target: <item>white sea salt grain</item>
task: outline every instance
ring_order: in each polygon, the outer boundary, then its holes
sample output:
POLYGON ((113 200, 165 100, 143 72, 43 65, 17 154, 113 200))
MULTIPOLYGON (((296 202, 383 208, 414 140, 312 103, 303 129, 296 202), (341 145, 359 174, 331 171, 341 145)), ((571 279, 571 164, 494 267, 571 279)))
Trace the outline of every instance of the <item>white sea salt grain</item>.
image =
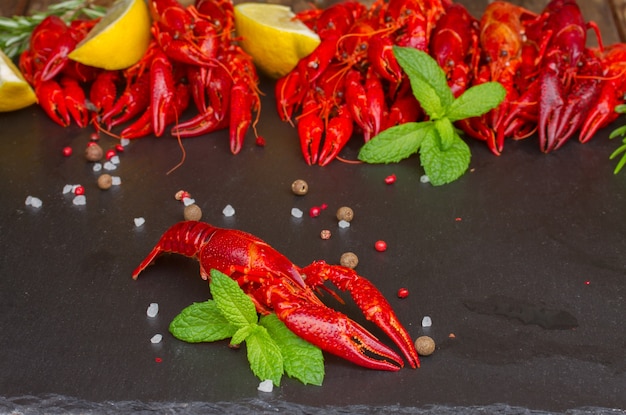
POLYGON ((159 306, 158 303, 151 303, 147 309, 147 316, 152 318, 156 316, 157 315, 159 310, 159 306))
POLYGON ((42 206, 42 202, 39 198, 31 196, 27 196, 25 203, 27 206, 31 206, 35 208, 39 208, 42 206))
POLYGON ((195 199, 187 197, 183 198, 183 203, 185 207, 191 205, 195 203, 195 199))
POLYGON ((116 156, 112 156, 109 161, 114 164, 116 165, 120 163, 120 159, 119 156, 115 155, 116 156))
POLYGON ((120 141, 120 144, 124 147, 126 147, 130 142, 130 140, 126 138, 122 138, 120 141))
POLYGON ((112 176, 111 179, 111 184, 114 185, 121 185, 121 178, 118 176, 112 176))
POLYGON ((349 222, 345 220, 341 220, 338 222, 338 226, 341 228, 346 228, 350 227, 350 222, 349 222))
POLYGON ((74 191, 75 185, 67 184, 63 187, 63 194, 67 194, 74 191))
POLYGON ((98 172, 102 170, 102 166, 103 167, 101 163, 98 162, 93 164, 93 170, 94 172, 98 172))
POLYGON ((422 175, 420 178, 420 182, 423 183, 429 183, 430 181, 429 177, 426 175, 422 175))
POLYGON ((134 223, 136 227, 140 227, 141 226, 145 223, 145 219, 142 217, 137 217, 139 218, 134 218, 134 223))
POLYGON ((161 342, 163 337, 161 334, 155 334, 150 340, 152 344, 157 344, 161 342))
POLYGON ((230 217, 234 215, 235 213, 235 209, 229 204, 230 205, 226 205, 222 212, 224 216, 230 217))
POLYGON ((258 387, 257 389, 262 392, 268 392, 268 393, 273 391, 273 384, 272 380, 267 380, 260 382, 258 387))
POLYGON ((297 208, 292 208, 291 211, 291 215, 296 218, 302 218, 303 215, 303 211, 297 208))
POLYGON ((115 164, 110 161, 107 161, 104 165, 104 169, 107 170, 112 171, 110 170, 114 170, 118 167, 115 164))
POLYGON ((432 321, 430 317, 428 316, 424 316, 422 320, 422 327, 431 327, 432 325, 432 321))
POLYGON ((76 195, 73 200, 73 204, 78 206, 79 205, 85 205, 86 203, 86 199, 85 195, 76 195))

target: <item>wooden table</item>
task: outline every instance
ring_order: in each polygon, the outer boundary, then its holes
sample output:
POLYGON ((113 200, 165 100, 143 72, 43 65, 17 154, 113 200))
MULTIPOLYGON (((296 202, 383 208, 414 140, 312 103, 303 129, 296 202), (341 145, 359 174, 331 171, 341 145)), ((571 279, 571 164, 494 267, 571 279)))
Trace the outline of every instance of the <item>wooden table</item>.
MULTIPOLYGON (((605 44, 621 41, 626 42, 626 0, 586 0, 578 2, 586 18, 595 21, 601 29, 605 44)), ((58 3, 58 0, 3 0, 0 4, 0 16, 26 15, 35 11, 43 10, 50 4, 58 3)), ((477 16, 481 14, 489 0, 460 0, 457 2, 465 4, 473 15, 477 16)), ((513 0, 512 2, 522 5, 533 11, 540 11, 549 0, 513 0)), ((114 0, 92 0, 97 4, 107 5, 112 4, 114 0)), ((294 0, 281 0, 288 4, 293 4, 294 0)), ((592 36, 590 41, 594 44, 595 40, 592 36)), ((183 0, 180 2, 189 2, 193 0, 183 0)))

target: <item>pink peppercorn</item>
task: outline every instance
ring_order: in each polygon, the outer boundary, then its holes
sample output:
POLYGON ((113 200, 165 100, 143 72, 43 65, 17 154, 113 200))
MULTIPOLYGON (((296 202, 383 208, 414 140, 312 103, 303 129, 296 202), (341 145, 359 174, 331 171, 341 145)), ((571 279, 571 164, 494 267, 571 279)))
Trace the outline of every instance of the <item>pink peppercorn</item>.
POLYGON ((120 144, 118 144, 115 146, 115 150, 119 153, 124 152, 124 146, 120 144))
POLYGON ((320 215, 321 211, 320 207, 316 206, 312 206, 309 211, 309 215, 312 217, 317 217, 320 215))
POLYGON ((409 294, 409 293, 408 289, 404 288, 400 288, 398 291, 397 296, 402 299, 407 298, 409 294))
POLYGON ((67 146, 63 148, 62 153, 65 157, 69 157, 72 153, 72 148, 68 146, 67 146))
POLYGON ((76 186, 74 190, 75 195, 83 195, 85 192, 85 190, 83 186, 79 185, 80 186, 76 186))
POLYGON ((394 174, 390 175, 385 178, 385 183, 387 184, 391 184, 395 183, 396 179, 396 175, 394 174))
POLYGON ((378 252, 382 252, 386 251, 387 247, 387 243, 386 242, 382 240, 377 240, 379 241, 376 241, 374 246, 375 248, 378 252))
POLYGON ((106 151, 105 156, 107 160, 109 160, 116 155, 116 151, 114 149, 110 149, 106 151))

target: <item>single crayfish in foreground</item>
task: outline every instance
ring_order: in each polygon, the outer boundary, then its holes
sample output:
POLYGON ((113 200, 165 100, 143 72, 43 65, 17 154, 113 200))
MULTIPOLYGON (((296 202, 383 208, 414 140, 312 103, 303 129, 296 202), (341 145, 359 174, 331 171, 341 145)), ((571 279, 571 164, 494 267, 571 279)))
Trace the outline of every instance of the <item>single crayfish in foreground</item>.
POLYGON ((364 328, 341 313, 325 306, 313 292, 324 290, 339 298, 334 292, 322 284, 328 279, 342 291, 348 291, 367 319, 379 326, 399 347, 413 369, 419 366, 419 358, 410 336, 381 292, 368 280, 360 276, 351 268, 327 264, 323 261, 316 261, 302 268, 295 265, 283 255, 259 238, 243 231, 217 228, 202 222, 187 221, 177 223, 164 233, 158 243, 133 273, 133 280, 162 253, 176 253, 195 258, 200 262, 200 272, 203 279, 209 279, 210 269, 215 269, 233 278, 254 302, 259 313, 267 314, 273 311, 286 326, 298 336, 326 351, 368 368, 395 371, 405 364, 399 355, 381 342, 364 328))

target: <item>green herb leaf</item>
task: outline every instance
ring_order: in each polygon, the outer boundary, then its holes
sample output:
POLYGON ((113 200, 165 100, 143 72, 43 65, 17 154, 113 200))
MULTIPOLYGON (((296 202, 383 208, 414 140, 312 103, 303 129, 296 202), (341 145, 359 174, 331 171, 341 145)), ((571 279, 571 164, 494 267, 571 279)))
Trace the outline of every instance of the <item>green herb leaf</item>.
POLYGON ((324 358, 321 350, 317 347, 300 338, 287 328, 283 322, 279 320, 275 314, 270 314, 261 317, 260 324, 267 329, 270 336, 277 344, 281 352, 285 371, 288 376, 295 378, 306 384, 310 384, 321 386, 324 378, 324 358))
POLYGON ((169 330, 176 338, 190 343, 218 341, 232 337, 237 330, 222 314, 213 300, 208 300, 207 302, 195 303, 187 307, 170 323, 169 330))
POLYGON ((431 119, 437 119, 445 115, 446 109, 451 105, 454 100, 454 96, 448 86, 445 74, 434 59, 425 52, 418 50, 414 48, 393 46, 393 49, 396 59, 407 75, 410 81, 413 93, 419 102, 422 108, 431 119))
POLYGON ((280 386, 280 382, 284 369, 283 357, 279 348, 265 328, 256 324, 247 337, 246 344, 248 359, 253 372, 261 381, 270 379, 276 386, 280 386))
POLYGON ((488 82, 483 84, 475 85, 468 89, 462 94, 451 104, 446 112, 446 117, 453 122, 464 119, 479 116, 497 107, 506 96, 506 90, 499 82, 488 82))
POLYGON ((417 123, 413 122, 398 125, 383 131, 363 145, 359 151, 358 158, 362 161, 369 163, 390 163, 397 162, 408 157, 417 152, 422 140, 426 133, 426 129, 430 127, 430 123, 417 123))
POLYGON ((444 151, 449 149, 453 144, 457 136, 455 132, 454 127, 449 119, 444 118, 434 121, 434 125, 437 132, 437 135, 440 141, 440 146, 444 151))
POLYGON ((466 143, 454 132, 454 138, 450 146, 445 149, 441 148, 435 132, 423 141, 420 150, 420 157, 421 163, 431 183, 436 186, 452 182, 464 174, 469 165, 471 154, 470 150, 466 143))
POLYGON ((255 324, 250 324, 239 328, 236 332, 232 337, 231 342, 231 344, 235 345, 239 345, 240 344, 244 341, 246 341, 250 334, 253 332, 257 325, 255 324))
POLYGON ((251 324, 256 324, 258 320, 255 306, 251 299, 242 291, 237 282, 213 268, 210 272, 211 281, 210 286, 211 293, 218 308, 224 317, 233 325, 238 328, 241 328, 251 324))
POLYGON ((623 136, 626 135, 626 125, 623 126, 618 128, 617 128, 610 133, 609 138, 612 139, 619 136, 623 136))

